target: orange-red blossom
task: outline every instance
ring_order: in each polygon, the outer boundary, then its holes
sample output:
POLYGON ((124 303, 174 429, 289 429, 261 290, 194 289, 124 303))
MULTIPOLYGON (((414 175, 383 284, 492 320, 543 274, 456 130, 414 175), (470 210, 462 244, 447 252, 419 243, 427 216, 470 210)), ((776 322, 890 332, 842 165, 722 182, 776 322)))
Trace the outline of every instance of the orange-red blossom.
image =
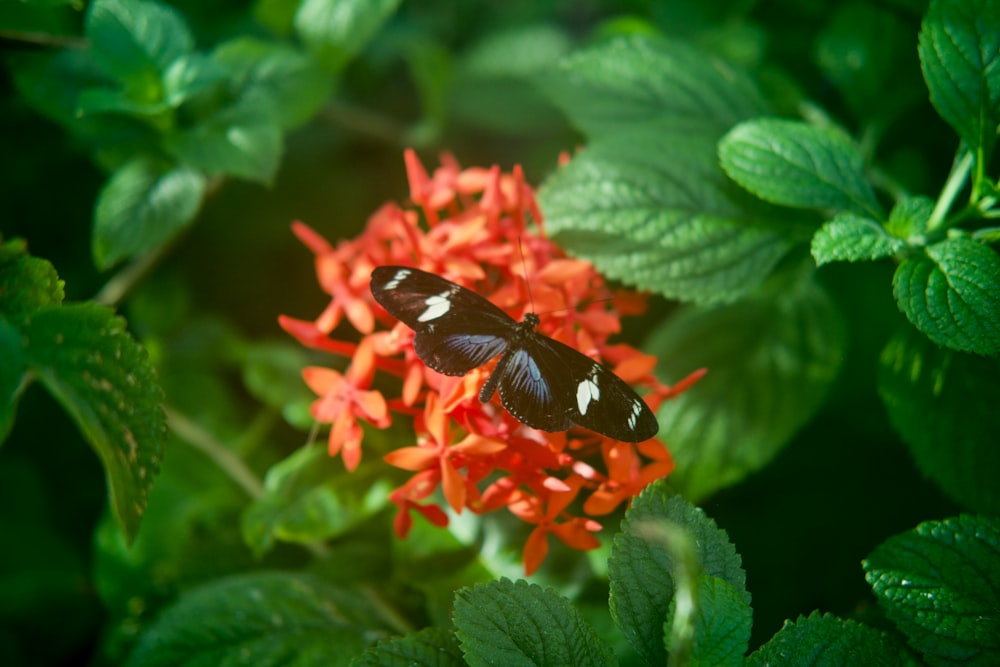
POLYGON ((384 205, 374 213, 360 236, 332 245, 302 222, 293 224, 293 231, 314 254, 320 286, 332 297, 329 305, 313 322, 280 316, 280 325, 303 344, 352 359, 345 373, 321 367, 304 368, 303 377, 319 398, 312 404, 312 415, 319 423, 330 424, 329 454, 340 454, 348 471, 357 468, 362 456, 363 424, 385 429, 396 415, 413 421, 417 444, 398 448, 383 457, 390 464, 415 474, 390 495, 397 508, 395 532, 404 538, 412 525, 412 510, 439 526, 447 525, 448 515, 433 497, 440 487, 445 502, 456 514, 466 509, 479 513, 505 508, 535 527, 526 543, 523 557, 527 574, 535 570, 547 554, 549 533, 575 549, 595 549, 600 523, 586 516, 574 516, 571 504, 584 496, 580 511, 591 516, 605 515, 674 468, 668 450, 657 438, 636 444, 619 442, 579 428, 559 434, 539 431, 519 423, 497 401, 481 404, 477 395, 493 363, 461 377, 447 377, 426 368, 413 351, 413 331, 387 314, 372 298, 369 286, 371 270, 380 265, 411 265, 473 289, 519 320, 530 310, 542 313, 540 331, 606 363, 627 382, 648 388, 645 398, 654 410, 666 399, 688 388, 700 372, 669 388, 651 374, 656 360, 627 345, 608 345, 607 338, 620 330, 619 314, 641 312, 645 304, 634 293, 613 294, 588 262, 571 259, 542 234, 542 215, 519 166, 504 174, 498 167, 461 169, 451 156, 444 156, 442 166, 429 176, 413 151, 404 153, 413 206, 384 205), (399 377, 398 394, 389 398, 371 387, 377 372, 399 377), (345 319, 361 335, 358 343, 332 338, 332 331, 345 319))

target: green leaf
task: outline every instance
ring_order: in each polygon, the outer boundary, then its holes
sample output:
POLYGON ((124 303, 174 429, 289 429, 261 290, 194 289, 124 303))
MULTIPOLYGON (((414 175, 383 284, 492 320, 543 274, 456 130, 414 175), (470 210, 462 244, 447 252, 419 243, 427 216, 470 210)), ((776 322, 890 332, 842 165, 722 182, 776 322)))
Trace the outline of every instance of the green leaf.
POLYGON ((20 331, 10 324, 4 316, 0 314, 0 444, 4 441, 12 428, 16 413, 17 403, 22 387, 24 375, 27 368, 24 356, 22 339, 20 331))
POLYGON ((52 306, 60 306, 64 297, 64 285, 50 262, 26 254, 26 243, 22 240, 16 239, 0 244, 0 316, 6 317, 12 324, 23 322, 35 313, 52 306))
POLYGON ((199 96, 204 95, 211 98, 216 89, 223 88, 229 95, 234 84, 234 73, 225 65, 201 53, 190 53, 182 56, 175 60, 163 75, 164 103, 172 108, 180 108, 185 102, 192 101, 191 109, 184 109, 184 122, 190 122, 189 116, 198 105, 199 96))
POLYGON ((450 629, 433 627, 400 637, 396 637, 382 641, 351 662, 351 667, 464 667, 466 663, 454 633, 450 629))
POLYGON ((125 259, 151 251, 172 238, 184 227, 192 221, 200 208, 205 189, 205 178, 195 170, 181 166, 166 168, 143 158, 135 158, 118 169, 101 191, 96 204, 93 243, 95 261, 100 268, 106 269, 125 259))
MULTIPOLYGON (((752 609, 749 604, 746 591, 739 590, 726 581, 713 576, 701 575, 698 579, 697 593, 695 600, 694 646, 685 664, 695 667, 710 667, 741 666, 750 641, 752 626, 752 609)), ((678 604, 676 597, 671 605, 666 625, 670 626, 678 604)), ((668 644, 667 651, 672 650, 668 644)))
POLYGON ((128 91, 99 87, 84 89, 77 98, 76 113, 80 116, 103 114, 118 114, 153 117, 169 109, 167 101, 159 96, 153 99, 136 99, 130 95, 128 91))
POLYGON ((959 237, 948 239, 930 246, 906 259, 898 266, 893 279, 893 290, 898 306, 914 325, 936 343, 958 350, 984 355, 1000 354, 1000 256, 990 248, 973 240, 959 237))
POLYGON ((125 322, 106 307, 88 304, 49 309, 34 316, 26 327, 28 363, 46 387, 64 407, 101 459, 108 479, 111 508, 128 541, 134 538, 147 503, 148 492, 158 471, 165 429, 164 416, 160 406, 162 394, 144 350, 125 329, 125 322))
POLYGON ((854 621, 841 619, 832 615, 813 612, 809 617, 800 617, 794 622, 786 622, 783 628, 767 643, 748 657, 745 663, 747 667, 788 666, 809 665, 813 667, 839 667, 843 665, 864 665, 868 667, 907 665, 916 667, 919 663, 885 633, 854 621))
POLYGON ((409 50, 408 62, 421 86, 426 116, 439 119, 443 124, 448 114, 464 123, 514 135, 565 130, 565 121, 538 80, 544 81, 559 59, 572 50, 571 40, 563 27, 549 23, 533 23, 494 30, 486 34, 462 54, 452 67, 448 52, 441 53, 441 46, 429 44, 416 45, 409 50))
POLYGON ((964 506, 982 512, 1000 514, 1000 488, 997 483, 996 471, 1000 470, 1000 449, 995 444, 1000 428, 1000 413, 997 409, 996 398, 1000 393, 1000 360, 983 358, 936 346, 911 327, 907 326, 886 345, 881 357, 878 378, 878 390, 893 426, 908 444, 918 468, 941 487, 947 495, 964 506))
POLYGON ((930 665, 1000 665, 1000 522, 997 518, 964 515, 939 521, 926 522, 879 545, 863 563, 867 579, 886 614, 907 637, 910 645, 922 653, 930 665))
POLYGON ((827 222, 817 231, 812 240, 811 251, 818 266, 835 261, 854 261, 875 260, 892 256, 907 246, 903 241, 890 235, 874 220, 847 212, 837 213, 835 218, 827 222))
POLYGON ((682 395, 665 403, 658 412, 662 433, 666 434, 677 467, 670 479, 689 498, 697 500, 735 482, 765 465, 818 410, 838 373, 845 353, 846 340, 841 316, 824 289, 815 283, 813 276, 791 276, 770 284, 753 296, 737 304, 707 308, 691 307, 682 310, 649 337, 644 348, 660 357, 657 374, 670 384, 698 368, 708 368, 708 374, 682 395))
POLYGON ((294 23, 297 32, 311 54, 329 70, 338 70, 361 51, 395 12, 402 0, 303 0, 295 14, 294 23))
POLYGON ((272 548, 275 539, 297 543, 307 543, 339 536, 367 521, 386 506, 391 489, 385 480, 372 481, 367 475, 355 475, 344 479, 342 463, 331 458, 324 445, 314 445, 302 449, 270 469, 265 478, 265 493, 248 508, 243 518, 244 537, 258 557, 272 548))
POLYGON ((454 625, 467 663, 472 666, 489 665, 519 666, 542 665, 606 666, 617 664, 610 647, 601 640, 572 605, 553 591, 521 580, 514 582, 504 578, 456 592, 454 608, 454 625))
MULTIPOLYGON (((593 139, 643 126, 669 130, 678 136, 712 134, 713 139, 740 120, 767 113, 767 106, 749 75, 714 56, 678 39, 661 39, 640 35, 631 35, 576 52, 562 61, 557 70, 540 81, 542 88, 580 130, 593 139)), ((640 143, 641 153, 647 159, 657 154, 640 143)))
POLYGON ((661 480, 647 487, 633 502, 626 514, 621 533, 615 536, 609 563, 610 599, 612 615, 629 643, 650 664, 665 664, 664 624, 677 586, 677 572, 684 574, 688 569, 686 563, 678 560, 676 551, 666 548, 673 541, 658 539, 657 527, 671 524, 679 526, 689 534, 694 545, 696 561, 703 574, 719 578, 729 584, 747 606, 751 600, 745 586, 745 574, 741 567, 741 559, 725 533, 700 509, 668 491, 661 480))
POLYGON ((174 131, 164 138, 164 148, 187 168, 196 169, 211 175, 232 175, 267 185, 272 181, 279 165, 282 147, 281 125, 275 113, 266 105, 255 105, 253 99, 243 99, 237 104, 222 109, 191 127, 174 131))
POLYGON ((141 636, 127 665, 144 667, 247 664, 248 660, 256 667, 284 666, 299 667, 349 665, 352 656, 361 652, 369 642, 386 632, 369 612, 370 604, 355 591, 334 587, 313 576, 278 572, 264 572, 238 575, 213 582, 184 594, 141 636))
POLYGON ((791 245, 787 226, 780 227, 773 221, 760 219, 736 202, 716 162, 713 135, 681 136, 647 128, 597 140, 546 182, 538 197, 546 216, 545 226, 558 242, 577 256, 589 260, 607 277, 670 297, 707 303, 736 300, 750 291, 767 276, 791 245))
POLYGON ((973 152, 982 150, 987 161, 996 140, 996 129, 1000 119, 1000 29, 1000 3, 996 0, 933 0, 927 12, 920 35, 918 50, 931 101, 943 119, 950 124, 973 152))
POLYGON ((916 197, 906 197, 898 201, 894 206, 885 225, 885 230, 895 237, 905 240, 915 245, 926 245, 924 234, 930 217, 933 211, 934 203, 931 199, 923 196, 916 197))
POLYGON ((90 42, 95 60, 115 79, 133 79, 132 86, 140 83, 155 86, 161 73, 176 59, 192 50, 195 43, 181 14, 169 6, 148 0, 95 0, 90 6, 85 22, 85 33, 90 42))
POLYGON ((254 100, 266 100, 266 104, 283 128, 294 128, 304 123, 316 115, 332 93, 334 79, 313 60, 300 51, 281 44, 267 42, 248 37, 241 37, 221 44, 213 53, 213 59, 228 66, 232 77, 231 84, 235 85, 245 103, 252 104, 254 100))
POLYGON ((880 220, 884 215, 865 174, 864 160, 856 145, 840 130, 830 127, 821 128, 801 122, 766 118, 747 121, 736 126, 720 142, 719 151, 722 167, 729 176, 743 187, 766 201, 791 207, 841 210, 880 220))

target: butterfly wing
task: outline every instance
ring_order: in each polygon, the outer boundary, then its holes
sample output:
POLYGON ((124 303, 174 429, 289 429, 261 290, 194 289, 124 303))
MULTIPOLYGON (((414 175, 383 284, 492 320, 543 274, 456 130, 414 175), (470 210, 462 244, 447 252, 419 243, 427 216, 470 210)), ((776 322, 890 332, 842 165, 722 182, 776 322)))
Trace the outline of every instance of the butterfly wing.
MULTIPOLYGON (((497 382, 501 400, 505 407, 515 418, 531 427, 551 432, 568 430, 574 422, 565 402, 560 400, 556 393, 556 384, 560 381, 563 370, 554 356, 544 354, 538 355, 536 346, 529 345, 512 348, 501 360, 487 384, 497 382)), ((493 393, 485 388, 483 393, 493 393)))
POLYGON ((389 313, 412 328, 416 333, 414 344, 416 353, 430 368, 447 375, 463 375, 506 350, 509 339, 518 324, 499 308, 474 292, 438 276, 414 268, 395 266, 382 266, 374 269, 371 278, 371 290, 374 297, 389 313))
POLYGON ((630 442, 638 442, 651 438, 657 433, 659 425, 655 415, 629 385, 613 373, 580 352, 556 340, 533 332, 519 347, 510 350, 496 373, 504 372, 499 381, 499 391, 505 407, 522 422, 536 428, 549 431, 564 430, 576 424, 615 439, 630 442))

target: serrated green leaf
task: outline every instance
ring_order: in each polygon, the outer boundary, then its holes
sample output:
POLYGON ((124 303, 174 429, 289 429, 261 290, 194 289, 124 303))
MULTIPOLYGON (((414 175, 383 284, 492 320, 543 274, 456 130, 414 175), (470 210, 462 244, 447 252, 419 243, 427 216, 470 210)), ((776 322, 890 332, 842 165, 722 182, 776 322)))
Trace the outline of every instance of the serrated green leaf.
POLYGON ((0 444, 4 441, 13 425, 24 375, 27 367, 23 351, 22 334, 0 314, 0 444))
POLYGON ((334 79, 313 60, 303 53, 287 46, 246 37, 241 37, 221 44, 215 49, 212 58, 228 67, 232 77, 230 84, 234 85, 245 104, 264 103, 271 110, 281 127, 288 129, 296 127, 313 117, 328 99, 333 89, 334 79))
POLYGON ((900 239, 906 240, 914 244, 925 244, 924 233, 927 229, 927 224, 934 209, 934 202, 927 197, 921 196, 903 198, 895 204, 884 227, 891 234, 900 239))
POLYGON ((161 407, 162 393, 145 352, 126 330, 124 321, 102 305, 85 304, 50 309, 36 314, 25 327, 27 363, 54 397, 61 403, 101 459, 108 479, 111 508, 128 541, 134 539, 161 459, 165 424, 161 407))
POLYGON ((386 632, 371 615, 368 603, 355 591, 334 587, 314 576, 279 572, 264 572, 238 575, 210 583, 183 595, 141 636, 127 664, 136 667, 164 667, 253 664, 257 667, 285 666, 301 667, 346 665, 372 641, 386 632))
POLYGON ((148 0, 95 0, 90 6, 85 22, 85 33, 90 42, 95 60, 115 79, 131 79, 129 87, 134 89, 142 85, 149 86, 149 100, 159 96, 157 90, 159 75, 177 58, 193 49, 194 41, 181 14, 169 6, 148 0))
POLYGON ((467 664, 453 632, 445 628, 427 628, 418 632, 381 641, 351 662, 351 667, 463 667, 467 664))
POLYGON ((682 395, 665 403, 658 412, 662 432, 668 440, 677 467, 670 479, 687 497, 696 500, 733 483, 766 464, 817 411, 839 371, 845 350, 846 338, 841 316, 823 288, 810 275, 778 281, 738 304, 706 308, 691 307, 680 311, 649 337, 644 348, 660 357, 657 374, 667 382, 674 382, 698 368, 709 368, 708 374, 682 395))
POLYGON ((741 560, 726 533, 701 511, 680 497, 667 491, 664 482, 658 481, 647 487, 633 502, 626 514, 621 533, 615 536, 609 563, 610 601, 612 614, 629 643, 650 664, 665 664, 664 623, 675 592, 675 569, 681 565, 664 545, 651 537, 649 528, 668 522, 678 525, 690 534, 695 546, 697 560, 703 574, 720 578, 735 589, 744 603, 749 604, 750 597, 745 588, 745 574, 741 567, 741 560))
POLYGON ((294 19, 295 29, 305 45, 317 60, 330 70, 338 70, 361 51, 395 12, 402 0, 304 0, 299 6, 294 19))
POLYGON ((880 220, 884 215, 865 174, 864 160, 856 145, 842 132, 831 127, 822 128, 795 121, 766 118, 746 121, 733 128, 720 142, 719 151, 722 167, 732 179, 757 196, 772 203, 799 208, 841 210, 880 220))
POLYGON ((881 356, 878 379, 878 390, 893 426, 908 444, 918 468, 941 487, 947 495, 964 506, 983 512, 1000 514, 1000 493, 996 471, 1000 470, 1000 449, 995 444, 1000 428, 1000 413, 997 409, 996 396, 1000 394, 1000 360, 983 358, 936 346, 911 327, 906 326, 886 346, 881 356))
POLYGON ((243 100, 238 104, 221 110, 191 127, 174 131, 164 137, 164 148, 183 165, 212 175, 232 175, 267 185, 272 181, 280 161, 282 146, 281 126, 274 112, 266 105, 254 107, 253 100, 243 100))
POLYGON ((883 632, 853 621, 841 619, 832 615, 814 612, 808 617, 800 617, 794 622, 787 621, 782 629, 767 643, 748 657, 745 663, 747 667, 797 667, 804 664, 813 667, 839 667, 843 665, 864 665, 868 667, 891 667, 903 665, 916 667, 919 663, 908 654, 905 649, 883 632))
POLYGON ((180 166, 168 168, 143 158, 136 158, 121 166, 101 190, 96 204, 93 243, 95 261, 100 268, 105 269, 134 255, 149 252, 176 235, 178 231, 192 221, 200 208, 206 185, 204 176, 191 168, 180 166))
POLYGON ((27 255, 25 251, 26 245, 23 240, 16 239, 0 244, 0 316, 6 317, 11 324, 21 323, 38 311, 61 304, 64 297, 64 285, 50 262, 27 255))
POLYGON ((709 303, 736 300, 760 284, 790 247, 789 232, 770 221, 762 221, 734 201, 714 155, 714 135, 682 136, 648 128, 596 141, 547 181, 539 194, 548 232, 575 255, 591 261, 605 276, 673 298, 709 303))
POLYGON ((873 219, 842 211, 816 231, 811 244, 811 252, 818 266, 835 261, 854 261, 875 260, 892 256, 904 248, 906 244, 901 240, 890 235, 873 219))
POLYGON ((1000 119, 1000 29, 1000 3, 996 0, 936 0, 931 2, 923 23, 918 48, 923 72, 932 103, 944 120, 950 124, 973 151, 982 150, 987 161, 996 140, 996 129, 1000 119))
MULTIPOLYGON (((710 133, 715 138, 740 120, 766 113, 767 106, 750 77, 718 58, 678 39, 667 40, 643 35, 630 35, 591 48, 578 51, 565 59, 554 73, 540 81, 542 88, 580 130, 593 139, 646 125, 669 129, 679 135, 710 133)), ((652 151, 643 151, 647 157, 657 155, 652 151)))
POLYGON ((608 666, 617 664, 610 647, 601 640, 572 605, 553 591, 521 580, 514 582, 505 578, 459 591, 455 595, 454 624, 467 663, 472 666, 489 665, 519 666, 540 665, 608 666))
POLYGON ((863 563, 867 579, 886 614, 931 665, 994 665, 1000 663, 1000 521, 995 517, 964 515, 939 521, 926 522, 879 545, 863 563))
POLYGON ((899 308, 917 328, 938 344, 954 349, 988 356, 1000 353, 1000 256, 988 246, 966 238, 952 238, 928 247, 903 261, 897 268, 893 280, 893 291, 899 308))
POLYGON ((345 480, 342 473, 342 464, 329 456, 325 446, 314 445, 302 449, 270 469, 265 478, 265 493, 247 508, 242 521, 244 537, 258 557, 272 548, 275 539, 297 543, 308 543, 338 536, 365 522, 386 506, 391 489, 385 481, 372 482, 366 474, 345 480))
MULTIPOLYGON (((686 664, 692 667, 712 667, 739 666, 743 664, 743 658, 748 648, 752 627, 752 609, 748 603, 746 591, 738 590, 729 583, 717 577, 702 575, 698 577, 695 607, 694 641, 692 650, 688 655, 686 664)), ((666 627, 670 626, 676 610, 676 597, 670 607, 666 627)), ((667 650, 672 651, 668 643, 667 650)))

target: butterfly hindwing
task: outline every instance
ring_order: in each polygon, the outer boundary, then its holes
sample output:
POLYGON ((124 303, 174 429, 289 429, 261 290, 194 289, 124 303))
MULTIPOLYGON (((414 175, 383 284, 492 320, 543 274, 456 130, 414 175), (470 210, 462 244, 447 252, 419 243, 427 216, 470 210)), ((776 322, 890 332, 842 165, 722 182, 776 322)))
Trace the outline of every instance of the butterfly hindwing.
POLYGON ((507 350, 507 342, 505 338, 489 334, 418 332, 414 339, 414 347, 418 357, 431 368, 446 375, 463 375, 507 350))
POLYGON ((555 363, 557 359, 550 355, 534 355, 534 346, 528 345, 511 349, 494 370, 502 402, 509 412, 520 421, 532 427, 551 432, 570 429, 574 421, 557 394, 557 380, 562 369, 555 363))
POLYGON ((518 324, 499 308, 478 294, 438 276, 414 268, 394 266, 384 266, 373 269, 371 283, 372 295, 389 313, 409 326, 416 332, 414 343, 416 353, 430 368, 447 375, 462 375, 484 363, 507 349, 507 341, 518 324))
MULTIPOLYGON (((582 353, 560 342, 537 333, 525 342, 524 353, 531 360, 537 373, 514 364, 507 368, 499 383, 500 396, 508 410, 526 424, 545 430, 562 430, 569 427, 563 423, 576 424, 618 440, 636 442, 652 438, 658 432, 658 422, 654 414, 633 389, 616 375, 582 353), (523 389, 533 384, 523 378, 536 376, 535 385, 544 385, 545 389, 537 389, 534 394, 523 389)), ((513 357, 517 351, 513 350, 508 354, 513 357)))

